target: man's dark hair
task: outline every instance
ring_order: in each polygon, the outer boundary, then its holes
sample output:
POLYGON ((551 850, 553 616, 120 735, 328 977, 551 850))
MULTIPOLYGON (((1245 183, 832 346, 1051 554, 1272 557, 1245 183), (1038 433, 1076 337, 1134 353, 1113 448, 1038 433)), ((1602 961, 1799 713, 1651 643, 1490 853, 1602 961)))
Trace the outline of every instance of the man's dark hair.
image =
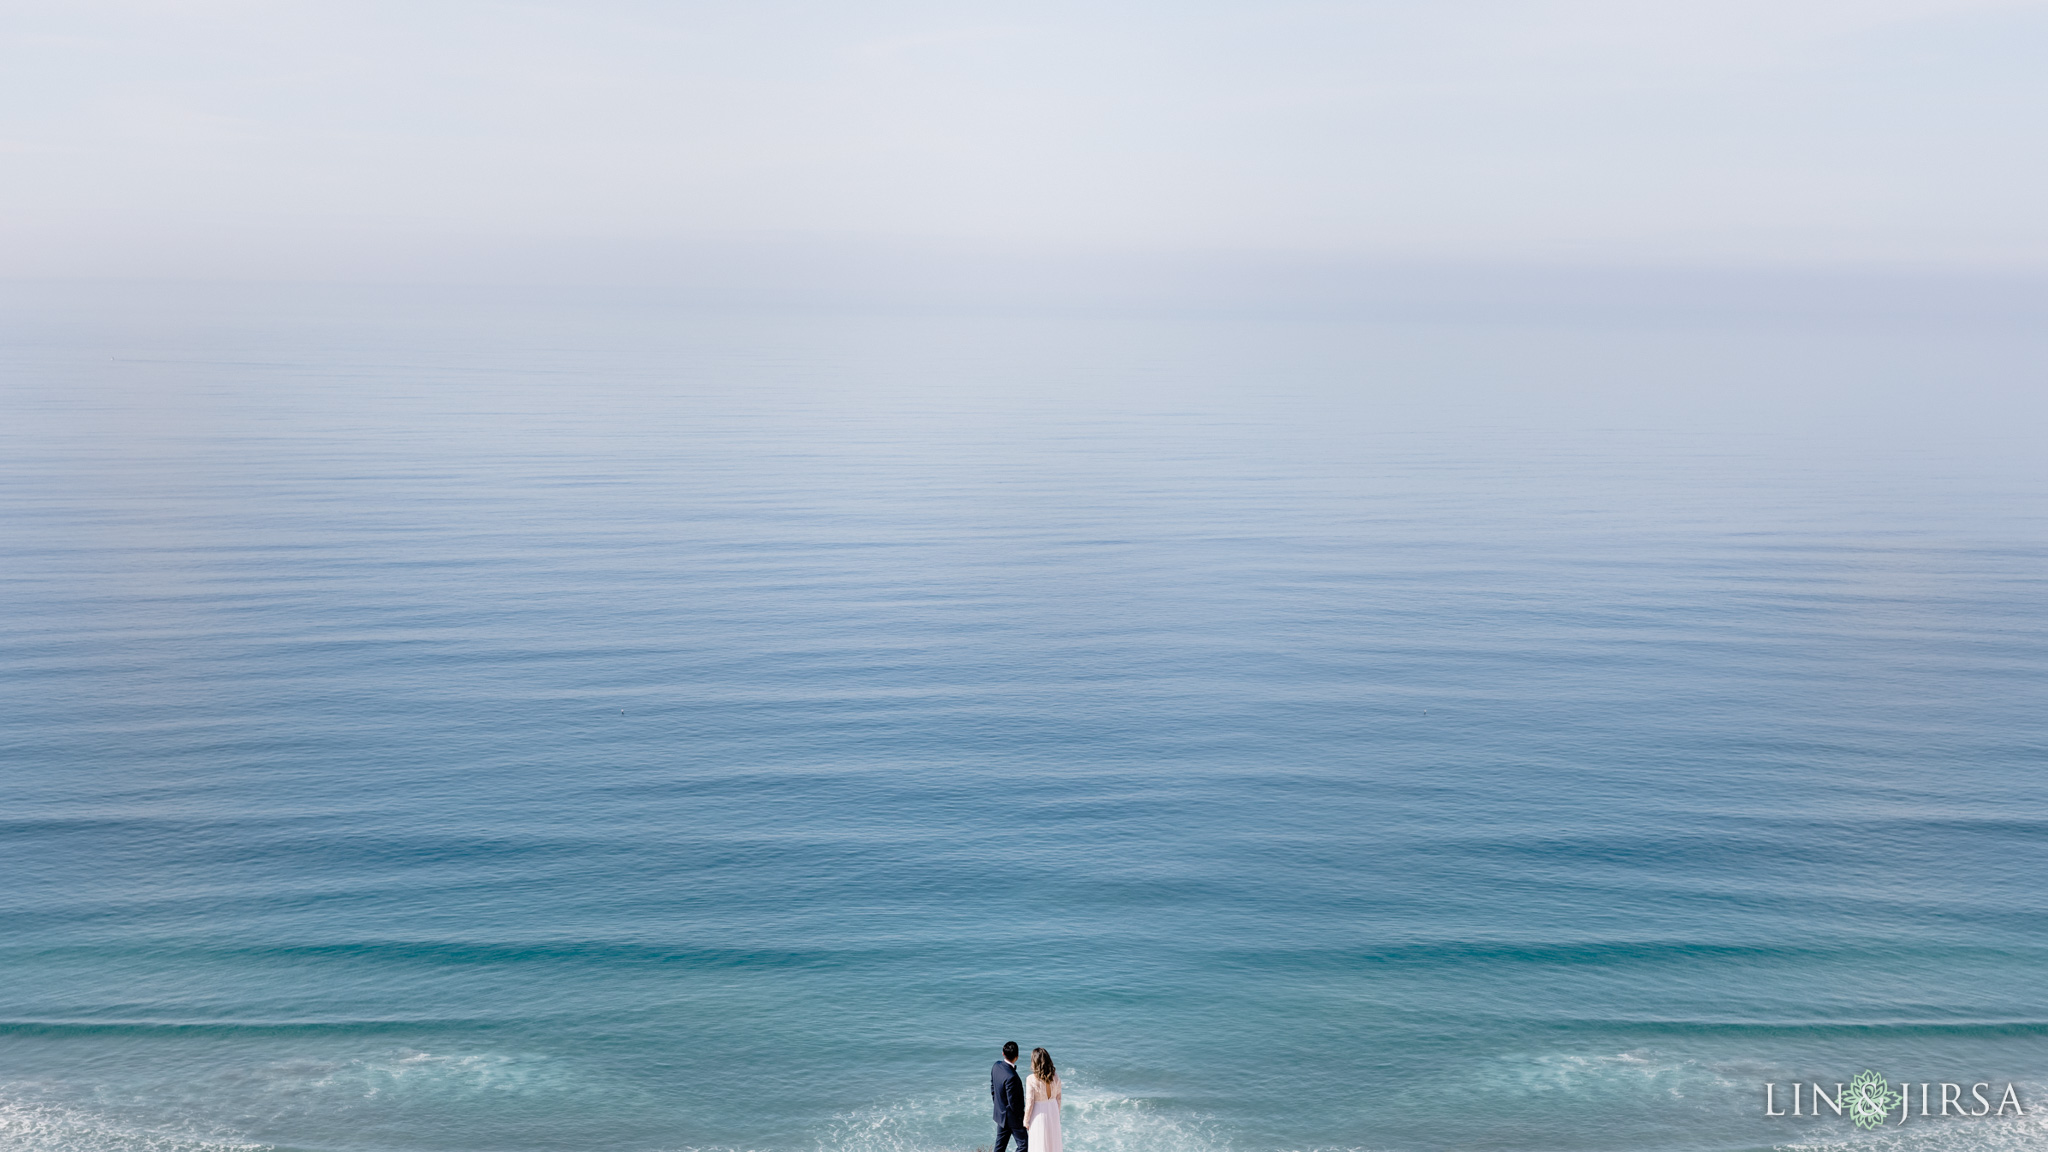
POLYGON ((1002 1054, 1006 1060, 1014 1061, 1018 1057, 1019 1049, 1017 1044, 1013 1041, 1003 1043, 1002 1054))

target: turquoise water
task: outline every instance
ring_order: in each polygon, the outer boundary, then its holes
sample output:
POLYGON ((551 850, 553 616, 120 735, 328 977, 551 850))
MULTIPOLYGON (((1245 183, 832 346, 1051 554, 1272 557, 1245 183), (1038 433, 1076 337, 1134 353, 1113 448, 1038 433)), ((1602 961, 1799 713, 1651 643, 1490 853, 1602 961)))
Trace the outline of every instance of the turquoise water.
POLYGON ((966 1151, 989 1143, 985 1073, 1001 1040, 1050 1047, 1071 1079, 1067 1137, 1075 1151, 1324 1149, 1725 1149, 1845 1143, 1909 1148, 2048 1147, 2048 539, 2035 390, 2048 339, 2021 329, 1899 324, 1124 316, 727 313, 612 298, 118 295, 16 301, 0 427, 6 606, 0 673, 0 1145, 23 1149, 966 1151), (1765 1119, 1763 1084, 1845 1080, 1867 1066, 1896 1080, 2016 1082, 2026 1119, 1918 1119, 1871 1137, 1838 1118, 1765 1119))

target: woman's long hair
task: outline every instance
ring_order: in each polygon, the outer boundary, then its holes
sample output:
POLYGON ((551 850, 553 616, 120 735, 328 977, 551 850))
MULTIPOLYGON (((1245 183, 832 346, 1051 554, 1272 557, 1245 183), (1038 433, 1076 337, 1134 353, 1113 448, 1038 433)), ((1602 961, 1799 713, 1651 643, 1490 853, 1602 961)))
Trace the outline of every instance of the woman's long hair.
POLYGON ((1033 1048, 1031 1056, 1031 1073, 1049 1088, 1057 1077, 1056 1068, 1048 1051, 1044 1047, 1033 1048))

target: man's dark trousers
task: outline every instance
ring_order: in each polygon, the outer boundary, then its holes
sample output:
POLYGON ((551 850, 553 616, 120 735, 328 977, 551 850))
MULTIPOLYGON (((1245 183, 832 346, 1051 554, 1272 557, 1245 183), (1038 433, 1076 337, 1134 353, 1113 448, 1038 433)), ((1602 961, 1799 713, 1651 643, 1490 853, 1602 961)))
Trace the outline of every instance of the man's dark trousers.
POLYGON ((1028 1152, 1028 1134, 1024 1126, 1023 1103, 1023 1085, 1014 1067, 1009 1062, 998 1060, 992 1068, 991 1085, 994 1119, 997 1131, 993 1152, 1004 1152, 1013 1136, 1016 1142, 1016 1152, 1028 1152))

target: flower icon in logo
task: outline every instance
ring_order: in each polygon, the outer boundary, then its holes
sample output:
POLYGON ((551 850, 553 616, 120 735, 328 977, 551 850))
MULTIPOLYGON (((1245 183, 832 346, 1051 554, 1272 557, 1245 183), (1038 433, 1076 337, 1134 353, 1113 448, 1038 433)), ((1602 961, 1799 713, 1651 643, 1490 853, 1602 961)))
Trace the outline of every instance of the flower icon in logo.
POLYGON ((1844 1103, 1855 1124, 1864 1129, 1874 1129, 1882 1125, 1890 1109, 1904 1103, 1903 1094, 1891 1090, 1885 1077, 1867 1068, 1849 1083, 1844 1103))

